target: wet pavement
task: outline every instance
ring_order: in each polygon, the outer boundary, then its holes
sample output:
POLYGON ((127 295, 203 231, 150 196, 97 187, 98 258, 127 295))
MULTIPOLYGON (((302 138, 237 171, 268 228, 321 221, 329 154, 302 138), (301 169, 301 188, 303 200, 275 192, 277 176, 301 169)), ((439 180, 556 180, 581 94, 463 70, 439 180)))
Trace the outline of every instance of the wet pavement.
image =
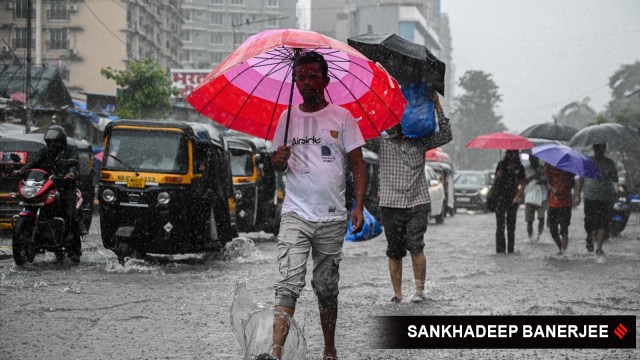
MULTIPOLYGON (((91 231, 83 246, 82 262, 75 267, 70 262, 56 263, 54 254, 38 255, 34 263, 17 268, 10 257, 0 258, 0 359, 76 358, 81 359, 243 359, 243 352, 232 329, 230 310, 236 283, 243 280, 255 299, 269 306, 273 303, 273 281, 277 273, 275 241, 267 234, 244 234, 254 240, 237 240, 226 261, 199 255, 155 256, 146 261, 132 260, 121 267, 113 253, 102 247, 98 231, 98 220, 95 216, 91 231)), ((337 345, 341 360, 387 359, 502 358, 561 359, 572 358, 595 359, 638 359, 640 354, 637 349, 570 349, 374 350, 371 343, 373 315, 637 315, 640 310, 640 221, 634 213, 622 236, 605 242, 606 257, 594 257, 585 250, 582 208, 574 209, 567 255, 559 256, 547 230, 538 243, 527 240, 522 208, 518 214, 515 254, 495 255, 495 218, 493 214, 458 214, 441 225, 430 224, 426 237, 427 271, 427 301, 421 304, 409 303, 413 281, 409 259, 403 262, 405 302, 398 304, 389 303, 392 296, 385 253, 385 236, 364 242, 345 244, 343 261, 341 265, 340 310, 337 328, 337 345)), ((308 281, 298 304, 295 317, 306 337, 308 359, 321 359, 322 339, 315 297, 308 281)), ((10 245, 9 233, 0 235, 0 246, 10 245)))

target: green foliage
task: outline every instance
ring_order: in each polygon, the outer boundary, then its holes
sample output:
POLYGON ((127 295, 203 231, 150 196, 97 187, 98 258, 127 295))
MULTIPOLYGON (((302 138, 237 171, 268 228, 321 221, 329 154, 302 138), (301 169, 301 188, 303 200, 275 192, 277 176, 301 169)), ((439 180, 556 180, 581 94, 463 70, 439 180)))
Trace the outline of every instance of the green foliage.
POLYGON ((109 67, 100 69, 101 75, 109 79, 115 80, 119 88, 117 95, 117 108, 116 115, 122 118, 162 118, 168 114, 171 107, 170 95, 178 95, 178 90, 172 86, 170 74, 169 70, 163 70, 157 62, 148 58, 141 61, 132 61, 129 63, 128 70, 116 70, 109 67))
POLYGON ((454 106, 452 128, 454 138, 451 151, 456 159, 456 165, 461 169, 493 169, 495 163, 499 157, 499 151, 475 149, 468 149, 464 147, 470 140, 478 135, 507 130, 501 121, 501 117, 496 114, 496 108, 501 99, 498 87, 492 79, 490 74, 479 71, 467 71, 459 80, 459 85, 463 89, 463 93, 454 99, 454 106))
POLYGON ((607 106, 607 115, 614 121, 636 130, 640 127, 640 60, 632 64, 624 65, 610 77, 609 84, 612 94, 612 98, 607 106))
POLYGON ((554 118, 558 124, 561 124, 571 126, 579 130, 597 121, 596 117, 597 113, 589 104, 591 98, 587 97, 580 102, 574 101, 564 106, 554 118))

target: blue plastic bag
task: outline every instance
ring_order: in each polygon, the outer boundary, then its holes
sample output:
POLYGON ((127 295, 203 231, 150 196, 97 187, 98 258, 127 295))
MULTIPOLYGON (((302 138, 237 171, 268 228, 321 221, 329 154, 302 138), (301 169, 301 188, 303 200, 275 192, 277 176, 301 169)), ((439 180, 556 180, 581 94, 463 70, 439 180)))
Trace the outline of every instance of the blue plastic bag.
POLYGON ((363 212, 364 216, 364 224, 362 229, 359 233, 352 234, 353 227, 351 219, 349 219, 347 230, 345 237, 345 241, 353 242, 356 241, 363 241, 371 239, 381 234, 382 230, 380 225, 376 218, 368 212, 368 211, 365 207, 363 212))
POLYGON ((437 121, 435 111, 435 106, 433 102, 427 98, 428 86, 424 83, 411 83, 401 89, 407 101, 407 105, 401 120, 401 125, 403 136, 410 139, 423 137, 436 133, 437 121))

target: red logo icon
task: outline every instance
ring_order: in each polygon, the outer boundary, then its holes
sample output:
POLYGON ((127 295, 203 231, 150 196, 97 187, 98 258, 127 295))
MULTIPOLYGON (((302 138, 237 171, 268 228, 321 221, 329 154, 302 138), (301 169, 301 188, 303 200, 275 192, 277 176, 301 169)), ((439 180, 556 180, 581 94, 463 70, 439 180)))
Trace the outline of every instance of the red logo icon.
POLYGON ((616 329, 615 328, 614 332, 621 340, 626 335, 628 331, 626 327, 625 327, 620 323, 616 329))

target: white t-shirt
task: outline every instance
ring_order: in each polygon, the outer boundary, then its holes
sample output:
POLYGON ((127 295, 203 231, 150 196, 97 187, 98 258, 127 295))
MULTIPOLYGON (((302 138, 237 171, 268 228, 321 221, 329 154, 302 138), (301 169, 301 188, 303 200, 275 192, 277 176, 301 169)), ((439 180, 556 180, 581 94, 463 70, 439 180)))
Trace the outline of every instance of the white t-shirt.
MULTIPOLYGON (((282 213, 293 212, 305 220, 318 222, 345 220, 347 212, 345 205, 345 177, 349 164, 347 153, 365 144, 365 143, 356 121, 349 111, 336 105, 331 104, 316 112, 303 112, 296 106, 292 107, 287 143, 291 148, 291 156, 288 162, 285 196, 282 213)), ((282 112, 272 143, 273 151, 283 144, 286 122, 287 111, 282 112)))

